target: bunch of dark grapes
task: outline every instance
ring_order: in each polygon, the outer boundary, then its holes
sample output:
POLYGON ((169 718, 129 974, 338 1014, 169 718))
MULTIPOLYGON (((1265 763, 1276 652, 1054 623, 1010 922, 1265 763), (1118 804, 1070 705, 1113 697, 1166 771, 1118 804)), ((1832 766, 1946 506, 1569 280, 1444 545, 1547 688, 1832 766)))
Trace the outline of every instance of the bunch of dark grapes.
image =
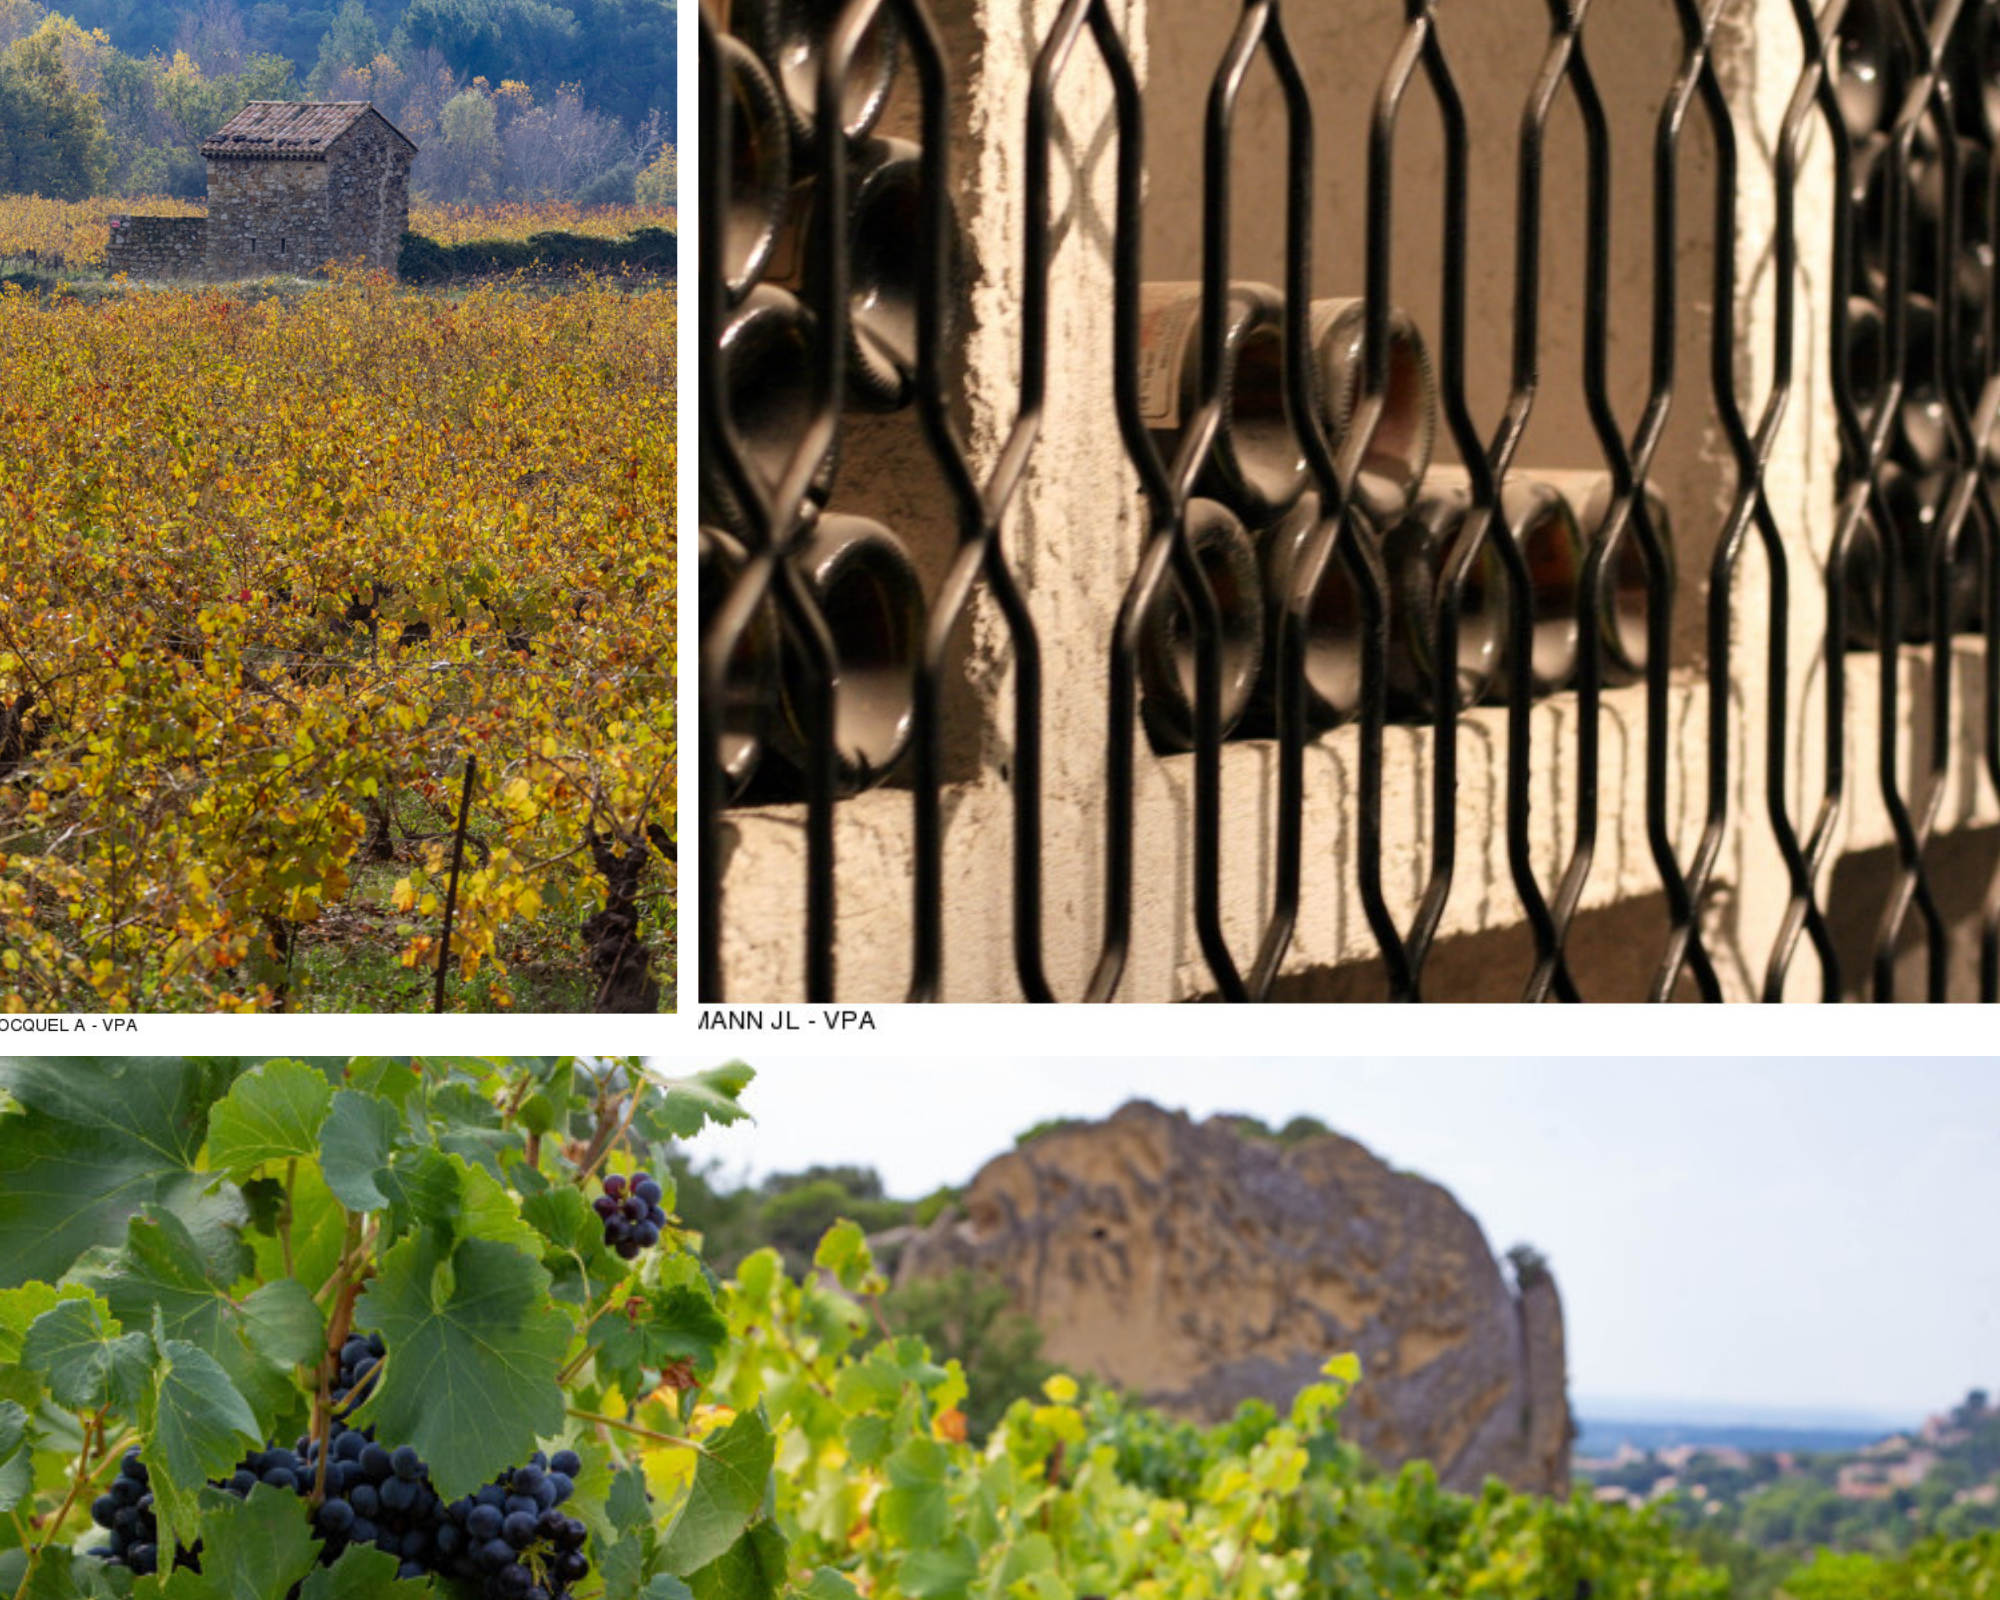
MULTIPOLYGON (((124 1454, 117 1477, 92 1505, 93 1521, 110 1531, 110 1542, 98 1552, 108 1562, 129 1567, 137 1575, 148 1575, 158 1571, 157 1527, 148 1470, 139 1458, 137 1448, 124 1454)), ((176 1565, 186 1565, 185 1560, 177 1560, 176 1565)))
MULTIPOLYGON (((111 1564, 124 1565, 140 1576, 158 1571, 158 1534, 148 1470, 135 1448, 123 1456, 118 1475, 92 1506, 93 1520, 111 1532, 110 1541, 96 1553, 111 1564)), ((215 1486, 244 1499, 261 1482, 304 1496, 311 1490, 311 1468, 303 1451, 312 1441, 300 1439, 300 1449, 272 1448, 247 1455, 229 1479, 216 1481, 215 1486)), ((196 1565, 192 1551, 177 1549, 175 1567, 191 1567, 196 1565)))
POLYGON ((603 1178, 603 1193, 594 1202, 594 1209, 604 1223, 606 1245, 627 1261, 657 1244, 668 1221, 660 1203, 664 1191, 649 1173, 639 1172, 629 1180, 615 1173, 603 1178))
POLYGON ((570 1495, 581 1463, 574 1451, 562 1450, 550 1458, 538 1451, 529 1464, 482 1488, 477 1494, 446 1506, 438 1538, 440 1553, 450 1561, 438 1569, 456 1577, 484 1580, 485 1593, 495 1600, 554 1600, 590 1573, 583 1551, 587 1531, 583 1523, 559 1509, 570 1495))
MULTIPOLYGON (((375 1441, 374 1428, 357 1429, 335 1420, 326 1443, 323 1499, 313 1516, 328 1563, 353 1544, 371 1544, 399 1559, 398 1577, 412 1580, 432 1573, 477 1581, 486 1600, 561 1600, 591 1569, 583 1554, 586 1526, 558 1509, 571 1495, 581 1463, 574 1451, 536 1452, 530 1465, 510 1471, 472 1496, 448 1504, 440 1500, 416 1451, 407 1445, 391 1449, 375 1441)), ((141 1575, 157 1571, 158 1540, 147 1470, 135 1450, 125 1455, 118 1478, 93 1506, 93 1518, 112 1535, 98 1555, 141 1575)), ((215 1486, 244 1498, 261 1482, 309 1496, 322 1473, 319 1443, 306 1436, 292 1449, 274 1448, 247 1456, 232 1477, 215 1486)), ((356 1335, 344 1345, 331 1395, 337 1407, 354 1402, 387 1352, 380 1337, 356 1335)), ((198 1552, 181 1549, 175 1565, 198 1568, 198 1552)))
POLYGON ((386 1357, 386 1345, 379 1334, 368 1335, 354 1334, 347 1339, 340 1352, 338 1371, 330 1388, 330 1398, 337 1411, 348 1410, 361 1403, 366 1394, 354 1399, 355 1391, 372 1377, 376 1366, 386 1357))

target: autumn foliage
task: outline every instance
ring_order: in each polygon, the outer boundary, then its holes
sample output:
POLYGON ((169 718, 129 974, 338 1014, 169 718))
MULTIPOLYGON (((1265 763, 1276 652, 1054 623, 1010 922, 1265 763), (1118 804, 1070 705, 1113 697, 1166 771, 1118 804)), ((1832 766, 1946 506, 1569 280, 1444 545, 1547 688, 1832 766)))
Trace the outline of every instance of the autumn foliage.
POLYGON ((590 285, 556 296, 494 287, 449 300, 355 279, 297 296, 251 300, 211 291, 169 291, 75 300, 0 290, 0 847, 0 1008, 265 1009, 286 1001, 294 941, 340 911, 363 862, 392 863, 394 935, 409 966, 435 962, 448 847, 468 756, 478 772, 451 956, 459 980, 503 961, 508 938, 532 930, 571 947, 605 898, 592 847, 674 837, 674 314, 672 293, 590 285))
MULTIPOLYGON (((556 230, 593 237, 620 238, 646 227, 675 227, 675 209, 643 205, 583 206, 567 201, 473 205, 434 203, 418 197, 411 202, 410 230, 444 245, 456 245, 478 240, 524 240, 537 233, 556 230)), ((35 253, 45 258, 59 254, 69 268, 97 266, 104 262, 112 215, 197 216, 206 212, 203 204, 169 197, 116 198, 101 197, 80 201, 57 201, 24 194, 0 194, 0 261, 35 253)))

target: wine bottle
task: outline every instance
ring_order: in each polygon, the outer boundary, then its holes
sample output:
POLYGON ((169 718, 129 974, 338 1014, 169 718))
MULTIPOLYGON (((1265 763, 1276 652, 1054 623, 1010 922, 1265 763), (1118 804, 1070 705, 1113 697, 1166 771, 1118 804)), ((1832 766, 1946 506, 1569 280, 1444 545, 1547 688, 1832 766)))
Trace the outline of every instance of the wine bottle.
POLYGON ((732 303, 740 299, 761 274, 770 255, 790 196, 790 132, 781 96, 756 55, 735 38, 725 35, 719 38, 729 106, 728 183, 723 233, 723 279, 732 303))
MULTIPOLYGON (((826 512, 821 513, 794 558, 825 619, 835 654, 832 731, 837 789, 848 796, 882 782, 905 753, 912 735, 914 676, 923 645, 926 605, 922 585, 903 543, 883 525, 865 517, 826 512)), ((809 712, 812 667, 795 642, 788 637, 782 654, 779 705, 771 740, 774 749, 798 774, 806 771, 814 735, 809 712)))
MULTIPOLYGON (((1387 679, 1389 714, 1397 720, 1432 721, 1438 713, 1437 670, 1442 644, 1439 614, 1442 580, 1459 541, 1473 499, 1463 474, 1447 472, 1425 481, 1409 511, 1392 526, 1383 542, 1383 555, 1390 586, 1390 632, 1387 679)), ((1467 575, 1461 592, 1453 657, 1455 689, 1450 709, 1455 714, 1485 701, 1496 682, 1507 629, 1507 584, 1493 535, 1488 537, 1467 575)))
POLYGON ((1860 295, 1848 297, 1845 359, 1850 397, 1865 420, 1879 405, 1887 379, 1886 327, 1883 313, 1874 301, 1860 295))
MULTIPOLYGON (((816 124, 820 67, 829 38, 845 9, 844 0, 735 0, 732 10, 732 28, 770 67, 789 109, 795 139, 803 146, 810 146, 816 124)), ((841 128, 849 139, 862 139, 874 128, 884 109, 897 71, 901 29, 893 10, 886 5, 879 9, 854 55, 842 87, 841 128)))
MULTIPOLYGON (((1195 557, 1213 594, 1220 617, 1220 733, 1226 737, 1242 717, 1254 692, 1264 651, 1264 610, 1255 547, 1241 521, 1224 505, 1196 497, 1187 503, 1186 526, 1195 557)), ((1170 565, 1146 613, 1137 663, 1142 694, 1141 715, 1157 750, 1172 752, 1192 750, 1195 744, 1197 651, 1196 612, 1170 565)))
MULTIPOLYGON (((1355 495, 1379 525, 1390 526, 1409 509, 1430 462, 1435 442, 1437 387, 1428 349, 1412 318, 1400 307, 1392 307, 1388 321, 1387 378, 1379 419, 1356 476, 1355 495)), ((1336 454, 1360 407, 1365 381, 1364 353, 1366 302, 1359 299, 1315 300, 1310 309, 1310 332, 1322 423, 1336 454)))
MULTIPOLYGON (((903 140, 874 139, 857 146, 850 161, 848 219, 844 240, 849 270, 847 351, 848 399, 862 408, 877 411, 899 410, 913 399, 918 355, 918 305, 925 264, 922 228, 921 147, 903 140)), ((813 261, 809 239, 816 215, 817 182, 809 179, 795 188, 767 276, 769 280, 811 298, 813 261)), ((948 282, 944 305, 949 343, 952 314, 965 278, 965 244, 949 201, 948 282)))
MULTIPOLYGON (((1886 504, 1888 528, 1880 527, 1872 507, 1857 525, 1846 572, 1846 642, 1850 649, 1877 649, 1891 636, 1908 643, 1924 643, 1933 639, 1932 563, 1944 508, 1955 476, 1948 470, 1920 476, 1892 463, 1884 466, 1878 479, 1880 499, 1886 504), (1897 564, 1899 594, 1894 622, 1886 615, 1883 573, 1885 545, 1897 564)), ((1983 611, 1975 540, 1964 534, 1959 559, 1951 570, 1947 623, 1953 633, 1980 628, 1983 611)))
MULTIPOLYGON (((1959 238, 1961 244, 1974 243, 1992 244, 1994 240, 1994 166, 1990 149, 1978 139, 1960 137, 1957 141, 1959 156, 1958 202, 1960 223, 1959 238)), ((1980 13, 1990 26, 2000 28, 2000 19, 1991 7, 1982 7, 1980 13)))
MULTIPOLYGON (((1237 282, 1228 289, 1219 426, 1195 488, 1202 496, 1221 501, 1252 526, 1273 522, 1296 503, 1307 487, 1308 473, 1285 395, 1283 297, 1266 285, 1237 282)), ((1169 467, 1204 390, 1200 344, 1201 285, 1185 282, 1144 284, 1140 304, 1140 391, 1142 416, 1169 467)))
MULTIPOLYGON (((1504 533, 1518 544, 1527 570, 1530 650, 1526 671, 1533 697, 1547 696, 1569 687, 1574 677, 1579 638, 1580 584, 1585 548, 1578 522, 1566 499, 1547 483, 1518 469, 1508 474, 1501 488, 1498 520, 1489 527, 1487 543, 1504 533)), ((1433 468, 1424 489, 1470 489, 1463 468, 1433 468)), ((1494 688, 1496 698, 1505 695, 1518 668, 1503 635, 1494 688)))
MULTIPOLYGON (((740 795, 753 776, 762 753, 765 727, 777 697, 778 634, 774 608, 768 596, 757 608, 732 651, 721 710, 720 761, 730 799, 740 795)), ((725 530, 702 525, 699 535, 699 617, 703 639, 744 571, 748 558, 741 544, 725 530)))
POLYGON ((1928 296, 1913 294, 1906 298, 1904 325, 1904 384, 1892 449, 1893 458, 1919 476, 1927 476, 1944 466, 1951 448, 1951 430, 1939 372, 1938 321, 1935 302, 1928 296))
POLYGON ((1843 120, 1851 137, 1859 140, 1884 129, 1902 92, 1896 45, 1878 0, 1850 0, 1834 42, 1834 88, 1843 120))
MULTIPOLYGON (((1635 513, 1629 516, 1605 569, 1596 610, 1602 681, 1609 685, 1631 683, 1645 677, 1648 663, 1648 573, 1635 513)), ((1538 470, 1537 476, 1565 498, 1583 536, 1586 551, 1593 547, 1612 505, 1613 485, 1610 473, 1538 470)), ((1671 588, 1673 580, 1673 545, 1669 513, 1664 501, 1649 483, 1642 490, 1648 517, 1667 566, 1657 580, 1671 588)))
MULTIPOLYGON (((744 466, 751 476, 774 493, 815 412, 815 318, 790 292, 762 283, 751 290, 721 332, 716 359, 721 363, 726 402, 741 443, 744 466)), ((708 429, 702 428, 698 510, 702 521, 738 532, 747 525, 747 514, 714 457, 708 429)), ((822 501, 832 484, 835 452, 830 448, 808 491, 822 501)))
MULTIPOLYGON (((1919 123, 1913 133, 1905 183, 1905 199, 1908 287, 1928 293, 1936 287, 1941 254, 1943 211, 1946 203, 1943 164, 1937 140, 1927 123, 1919 123)), ((1894 168, 1894 143, 1889 137, 1877 134, 1856 147, 1850 172, 1858 204, 1859 252, 1862 265, 1877 293, 1886 292, 1890 242, 1893 230, 1889 185, 1894 168)))
MULTIPOLYGON (((1303 652, 1305 726, 1309 734, 1329 730, 1353 718, 1361 701, 1364 615, 1360 596, 1344 560, 1331 554, 1305 613, 1303 652)), ((1243 723, 1244 731, 1267 737, 1280 733, 1278 640, 1282 618, 1290 606, 1302 565, 1315 545, 1323 524, 1323 503, 1317 491, 1308 491, 1286 515, 1256 535, 1264 612, 1265 661, 1243 723)), ((1365 511, 1351 507, 1366 537, 1377 537, 1365 511)))
POLYGON ((1970 15, 1961 15, 1956 42, 1946 51, 1947 70, 1954 83, 1954 98, 1962 131, 1974 137, 2000 141, 2000 15, 1990 3, 1966 7, 1970 15))
POLYGON ((1989 323, 1996 266, 1994 247, 1982 242, 1969 242, 1960 247, 1955 274, 1956 314, 1954 377, 1969 408, 1975 409, 1990 369, 1991 353, 1989 323))

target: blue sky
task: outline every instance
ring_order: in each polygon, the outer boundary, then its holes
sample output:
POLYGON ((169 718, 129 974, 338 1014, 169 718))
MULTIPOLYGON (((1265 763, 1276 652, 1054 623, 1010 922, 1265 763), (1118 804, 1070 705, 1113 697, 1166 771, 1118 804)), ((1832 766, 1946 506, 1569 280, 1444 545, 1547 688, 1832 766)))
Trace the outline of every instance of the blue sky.
POLYGON ((1549 1256, 1565 1299, 1573 1397, 1595 1414, 1633 1414, 1635 1405, 1718 1420, 1840 1415, 1895 1420, 1942 1407, 1976 1384, 2000 1390, 2000 1061, 1747 1059, 1479 1060, 1007 1060, 770 1059, 747 1095, 757 1125, 704 1133, 696 1149, 738 1175, 793 1169, 816 1161, 873 1164, 898 1195, 964 1180, 1032 1122, 1055 1115, 1100 1116, 1135 1096, 1202 1115, 1235 1109, 1276 1121, 1309 1112, 1393 1162, 1442 1181, 1479 1220, 1496 1250, 1526 1239, 1549 1256))

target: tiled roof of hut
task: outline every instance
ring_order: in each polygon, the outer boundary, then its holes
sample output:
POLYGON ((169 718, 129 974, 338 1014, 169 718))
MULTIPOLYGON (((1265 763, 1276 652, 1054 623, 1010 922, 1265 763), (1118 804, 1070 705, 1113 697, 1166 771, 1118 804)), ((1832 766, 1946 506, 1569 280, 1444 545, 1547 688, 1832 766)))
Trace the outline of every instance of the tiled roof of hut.
POLYGON ((371 112, 414 152, 417 147, 367 102, 314 103, 253 101, 199 146, 203 156, 267 159, 323 160, 334 143, 371 112))

